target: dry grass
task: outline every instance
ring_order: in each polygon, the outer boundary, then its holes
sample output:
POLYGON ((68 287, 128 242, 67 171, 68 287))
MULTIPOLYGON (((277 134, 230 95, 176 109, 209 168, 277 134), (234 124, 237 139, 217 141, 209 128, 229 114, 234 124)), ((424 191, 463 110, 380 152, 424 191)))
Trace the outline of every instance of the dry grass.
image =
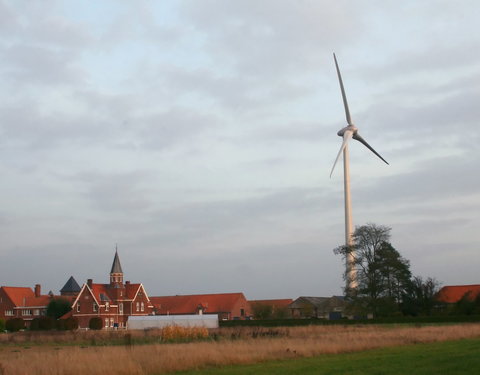
POLYGON ((461 325, 413 327, 359 326, 321 326, 269 329, 225 329, 213 332, 218 340, 178 344, 162 344, 96 347, 38 346, 27 348, 20 346, 0 346, 0 375, 35 374, 40 375, 61 374, 92 375, 96 374, 109 375, 157 374, 189 369, 198 369, 210 366, 252 363, 270 360, 312 356, 324 353, 337 353, 359 351, 381 347, 480 337, 480 324, 463 324, 461 325))

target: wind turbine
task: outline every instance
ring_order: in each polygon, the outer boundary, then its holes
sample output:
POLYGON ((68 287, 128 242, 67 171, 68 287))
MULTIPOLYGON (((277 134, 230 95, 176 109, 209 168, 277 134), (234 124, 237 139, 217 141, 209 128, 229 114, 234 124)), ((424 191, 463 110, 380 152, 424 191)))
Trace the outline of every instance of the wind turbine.
MULTIPOLYGON (((387 164, 390 164, 379 154, 362 138, 358 132, 358 128, 352 122, 345 92, 341 75, 335 54, 333 54, 337 73, 342 95, 346 116, 347 126, 338 131, 337 135, 343 138, 343 141, 332 168, 330 178, 343 151, 344 177, 344 189, 345 211, 345 242, 347 249, 352 249, 353 245, 353 229, 350 188, 350 177, 349 154, 348 145, 351 138, 355 139, 363 144, 383 161, 387 164)), ((356 276, 355 261, 355 256, 353 251, 349 251, 346 257, 346 280, 347 292, 351 292, 352 290, 356 289, 358 285, 356 276)))

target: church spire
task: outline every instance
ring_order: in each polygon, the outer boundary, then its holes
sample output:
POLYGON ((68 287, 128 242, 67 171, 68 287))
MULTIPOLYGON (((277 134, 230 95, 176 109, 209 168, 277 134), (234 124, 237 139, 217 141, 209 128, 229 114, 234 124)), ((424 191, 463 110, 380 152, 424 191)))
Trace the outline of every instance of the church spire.
POLYGON ((120 259, 119 259, 117 246, 116 245, 116 250, 111 270, 110 275, 110 284, 116 284, 114 285, 123 284, 123 271, 120 263, 120 259))

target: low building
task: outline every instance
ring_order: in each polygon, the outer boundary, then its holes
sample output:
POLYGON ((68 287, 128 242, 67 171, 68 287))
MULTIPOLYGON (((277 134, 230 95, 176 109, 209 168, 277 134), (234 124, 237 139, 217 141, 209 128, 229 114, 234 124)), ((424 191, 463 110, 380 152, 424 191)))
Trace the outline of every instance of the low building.
POLYGON ((289 309, 293 318, 312 318, 329 319, 331 320, 343 318, 346 305, 345 300, 343 296, 321 297, 313 297, 301 296, 289 305, 289 309))
POLYGON ((228 293, 224 294, 212 294, 190 295, 160 296, 150 298, 156 315, 164 315, 217 314, 220 320, 230 320, 245 319, 250 317, 250 306, 243 293, 228 293))
POLYGON ((116 251, 110 274, 110 284, 104 284, 93 283, 93 279, 89 279, 81 288, 72 305, 72 311, 66 315, 78 318, 79 328, 88 328, 90 320, 94 317, 98 317, 102 319, 105 328, 125 328, 129 316, 144 316, 153 314, 153 306, 142 284, 138 283, 134 284, 129 281, 123 282, 123 272, 117 250, 116 251))

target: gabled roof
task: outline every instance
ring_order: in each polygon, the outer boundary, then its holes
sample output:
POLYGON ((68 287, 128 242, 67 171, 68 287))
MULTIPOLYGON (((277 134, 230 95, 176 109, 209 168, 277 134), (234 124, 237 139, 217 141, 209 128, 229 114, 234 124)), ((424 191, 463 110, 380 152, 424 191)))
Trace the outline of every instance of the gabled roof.
POLYGON ((115 253, 114 259, 111 270, 110 274, 111 273, 123 273, 123 271, 120 262, 117 250, 115 253))
POLYGON ((34 292, 31 288, 25 287, 2 287, 2 289, 8 297, 16 307, 44 307, 48 305, 51 300, 51 296, 47 295, 41 295, 36 297, 34 292))
POLYGON ((299 309, 305 308, 306 305, 310 305, 320 311, 327 311, 336 306, 344 306, 346 302, 344 298, 340 296, 324 297, 315 297, 301 296, 294 301, 290 304, 289 308, 301 308, 299 309))
POLYGON ((465 295, 469 292, 468 297, 470 300, 474 300, 480 293, 480 284, 474 284, 472 285, 443 286, 437 294, 436 298, 439 302, 450 303, 454 303, 458 301, 465 295))
POLYGON ((11 287, 3 286, 2 288, 6 295, 8 296, 15 306, 25 306, 25 302, 27 298, 35 298, 35 296, 34 292, 31 288, 25 287, 11 287))
POLYGON ((244 293, 228 293, 226 294, 213 294, 191 295, 162 296, 158 297, 150 297, 150 300, 157 310, 157 314, 193 314, 197 313, 199 307, 203 308, 205 313, 213 313, 228 312, 232 311, 238 302, 247 302, 243 294, 244 293))
POLYGON ((62 293, 76 293, 80 292, 81 288, 72 275, 60 291, 62 293))

